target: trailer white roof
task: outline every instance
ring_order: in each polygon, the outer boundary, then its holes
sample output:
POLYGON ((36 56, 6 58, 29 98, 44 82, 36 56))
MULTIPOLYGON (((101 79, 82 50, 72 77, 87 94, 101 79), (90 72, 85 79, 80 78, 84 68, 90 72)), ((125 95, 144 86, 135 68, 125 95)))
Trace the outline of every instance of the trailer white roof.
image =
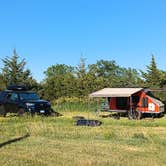
POLYGON ((135 93, 136 93, 144 89, 142 88, 105 88, 100 90, 95 92, 94 92, 90 94, 89 93, 89 97, 128 97, 135 93))

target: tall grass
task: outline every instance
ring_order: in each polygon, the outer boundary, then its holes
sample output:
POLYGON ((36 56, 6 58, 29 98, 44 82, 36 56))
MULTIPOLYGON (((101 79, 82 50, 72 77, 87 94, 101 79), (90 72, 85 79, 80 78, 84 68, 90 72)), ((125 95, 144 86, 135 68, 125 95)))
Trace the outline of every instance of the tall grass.
POLYGON ((93 112, 95 111, 100 107, 101 103, 105 102, 105 99, 100 98, 98 99, 93 100, 86 97, 82 98, 74 97, 62 97, 60 98, 53 101, 52 100, 52 104, 53 104, 55 109, 59 111, 73 111, 71 112, 76 111, 83 112, 88 111, 93 112))
POLYGON ((55 109, 59 111, 79 111, 83 112, 84 111, 88 111, 88 104, 80 102, 74 103, 70 103, 66 102, 55 106, 55 109))
POLYGON ((90 100, 87 99, 89 98, 85 98, 69 97, 70 98, 64 97, 66 98, 60 98, 56 100, 53 101, 53 105, 54 103, 55 107, 53 107, 57 110, 62 111, 80 111, 82 112, 87 111, 95 111, 93 110, 97 109, 97 105, 94 101, 90 100))

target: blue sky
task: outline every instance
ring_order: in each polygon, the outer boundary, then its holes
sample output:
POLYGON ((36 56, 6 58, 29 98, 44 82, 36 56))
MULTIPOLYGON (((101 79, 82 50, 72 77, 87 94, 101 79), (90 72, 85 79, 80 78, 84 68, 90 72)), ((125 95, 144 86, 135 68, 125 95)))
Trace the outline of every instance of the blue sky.
MULTIPOLYGON (((154 54, 157 64, 160 69, 166 70, 166 1, 164 0, 4 0, 0 0, 0 58, 4 58, 6 56, 11 56, 14 48, 16 48, 18 53, 21 58, 25 58, 27 62, 27 67, 31 69, 34 78, 40 81, 44 78, 43 72, 50 66, 59 63, 75 66, 79 64, 81 53, 86 58, 88 64, 94 63, 98 60, 102 59, 107 60, 115 60, 121 67, 129 67, 146 70, 146 66, 150 63, 152 53, 154 54)), ((0 67, 2 67, 2 63, 0 63, 0 67)))

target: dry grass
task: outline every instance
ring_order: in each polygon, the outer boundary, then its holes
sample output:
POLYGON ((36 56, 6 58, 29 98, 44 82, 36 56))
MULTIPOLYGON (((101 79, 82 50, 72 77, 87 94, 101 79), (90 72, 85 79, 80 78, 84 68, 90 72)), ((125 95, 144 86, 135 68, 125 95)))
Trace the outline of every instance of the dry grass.
POLYGON ((52 117, 44 118, 45 117, 24 118, 12 117, 0 118, 0 143, 25 135, 28 132, 30 132, 30 137, 1 147, 0 150, 0 165, 7 166, 28 166, 26 165, 35 166, 52 166, 56 165, 73 166, 77 165, 84 166, 96 166, 98 165, 103 166, 107 165, 112 166, 116 165, 117 166, 123 165, 128 166, 145 166, 149 165, 158 166, 166 166, 166 117, 152 121, 143 120, 139 121, 130 121, 126 118, 122 118, 119 120, 108 118, 103 119, 96 116, 94 113, 65 111, 63 112, 64 116, 56 118, 52 117), (98 119, 104 123, 99 127, 87 127, 75 126, 75 121, 71 118, 76 115, 98 119))

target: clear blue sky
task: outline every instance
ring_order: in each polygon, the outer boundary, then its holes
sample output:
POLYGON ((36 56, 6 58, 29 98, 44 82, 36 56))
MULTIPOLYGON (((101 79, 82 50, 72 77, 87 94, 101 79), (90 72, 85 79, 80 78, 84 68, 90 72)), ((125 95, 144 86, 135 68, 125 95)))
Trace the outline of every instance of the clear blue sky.
MULTIPOLYGON (((144 70, 150 62, 152 52, 155 56, 157 64, 160 69, 166 70, 166 0, 0 0, 0 58, 4 58, 6 56, 11 56, 14 48, 16 48, 18 53, 21 58, 25 58, 27 62, 27 67, 31 69, 34 78, 40 81, 44 78, 43 72, 50 66, 59 63, 63 63, 69 65, 76 66, 79 62, 82 53, 87 60, 87 63, 94 63, 98 60, 102 59, 107 60, 114 60, 121 66, 126 67, 130 67, 144 70)), ((0 63, 0 67, 2 67, 2 63, 0 63)))

